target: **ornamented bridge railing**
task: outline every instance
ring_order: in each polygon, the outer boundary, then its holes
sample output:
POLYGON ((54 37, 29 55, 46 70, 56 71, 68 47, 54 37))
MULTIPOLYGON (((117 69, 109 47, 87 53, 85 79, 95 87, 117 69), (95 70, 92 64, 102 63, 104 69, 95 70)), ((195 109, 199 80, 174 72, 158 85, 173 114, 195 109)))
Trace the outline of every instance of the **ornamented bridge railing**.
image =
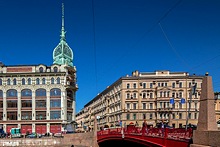
POLYGON ((154 144, 160 146, 172 147, 176 146, 181 147, 187 147, 192 137, 193 132, 191 128, 188 129, 182 128, 171 129, 167 128, 146 128, 131 126, 129 126, 125 128, 111 128, 106 130, 102 130, 97 132, 97 139, 98 143, 106 140, 117 139, 122 139, 131 140, 136 142, 140 142, 141 139, 142 144, 150 144, 148 143, 154 144))

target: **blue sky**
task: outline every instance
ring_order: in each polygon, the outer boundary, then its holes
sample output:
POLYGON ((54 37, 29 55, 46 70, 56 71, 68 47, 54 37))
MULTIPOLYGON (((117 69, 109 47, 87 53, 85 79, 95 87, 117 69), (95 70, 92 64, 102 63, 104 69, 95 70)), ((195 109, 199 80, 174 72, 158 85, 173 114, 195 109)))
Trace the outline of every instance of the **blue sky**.
POLYGON ((74 64, 77 69, 78 83, 79 89, 77 92, 77 112, 100 92, 110 85, 122 76, 130 75, 132 71, 137 70, 141 72, 152 72, 156 70, 185 71, 193 74, 204 75, 207 71, 213 78, 214 91, 220 91, 220 80, 219 76, 220 62, 220 2, 219 0, 0 0, 0 15, 1 19, 0 28, 1 35, 0 52, 0 60, 6 65, 21 65, 44 64, 50 66, 53 61, 52 54, 53 50, 59 42, 61 26, 61 3, 64 2, 65 6, 65 26, 67 42, 74 52, 74 64))

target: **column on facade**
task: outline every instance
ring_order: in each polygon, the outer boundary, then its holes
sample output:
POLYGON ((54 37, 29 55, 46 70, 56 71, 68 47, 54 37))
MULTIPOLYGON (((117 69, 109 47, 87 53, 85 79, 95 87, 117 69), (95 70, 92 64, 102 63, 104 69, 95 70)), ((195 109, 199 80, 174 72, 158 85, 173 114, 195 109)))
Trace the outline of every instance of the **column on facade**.
POLYGON ((20 87, 17 92, 17 120, 21 120, 21 92, 20 87))
POLYGON ((32 92, 32 120, 36 120, 36 110, 35 112, 36 108, 36 103, 35 96, 36 98, 35 91, 34 89, 32 92))
POLYGON ((3 91, 3 121, 7 121, 7 102, 6 95, 6 91, 3 91))
POLYGON ((61 120, 67 120, 67 96, 66 91, 61 91, 61 120))
POLYGON ((73 94, 73 98, 71 99, 73 99, 72 106, 73 111, 72 114, 72 120, 76 121, 74 120, 76 120, 75 116, 76 118, 75 114, 76 116, 76 108, 75 110, 76 106, 76 92, 74 90, 73 94))
POLYGON ((50 120, 50 90, 49 88, 46 92, 46 109, 47 107, 46 114, 46 120, 50 120))

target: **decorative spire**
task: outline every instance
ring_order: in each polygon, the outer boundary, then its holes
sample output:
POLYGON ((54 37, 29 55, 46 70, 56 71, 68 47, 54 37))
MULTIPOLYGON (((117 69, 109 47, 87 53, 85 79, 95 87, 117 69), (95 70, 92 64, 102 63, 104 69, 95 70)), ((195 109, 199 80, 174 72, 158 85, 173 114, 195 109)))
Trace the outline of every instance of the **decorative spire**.
POLYGON ((65 41, 66 40, 65 37, 65 32, 66 34, 64 27, 64 3, 62 3, 62 22, 61 35, 60 34, 61 38, 60 40, 63 41, 61 40, 65 41))

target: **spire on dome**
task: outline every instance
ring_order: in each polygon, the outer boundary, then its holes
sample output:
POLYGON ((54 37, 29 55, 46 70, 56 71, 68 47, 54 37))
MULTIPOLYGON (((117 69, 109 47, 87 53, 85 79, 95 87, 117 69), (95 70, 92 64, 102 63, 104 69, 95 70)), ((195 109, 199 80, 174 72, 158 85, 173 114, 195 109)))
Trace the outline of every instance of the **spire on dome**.
POLYGON ((53 52, 53 64, 66 65, 73 66, 73 52, 72 50, 68 45, 66 41, 65 35, 66 33, 64 27, 64 5, 62 2, 62 22, 61 33, 60 38, 61 36, 59 44, 57 45, 53 52))
POLYGON ((61 35, 60 34, 61 38, 61 42, 63 39, 63 41, 67 40, 65 38, 66 31, 65 33, 64 24, 64 3, 62 3, 62 22, 61 35))

